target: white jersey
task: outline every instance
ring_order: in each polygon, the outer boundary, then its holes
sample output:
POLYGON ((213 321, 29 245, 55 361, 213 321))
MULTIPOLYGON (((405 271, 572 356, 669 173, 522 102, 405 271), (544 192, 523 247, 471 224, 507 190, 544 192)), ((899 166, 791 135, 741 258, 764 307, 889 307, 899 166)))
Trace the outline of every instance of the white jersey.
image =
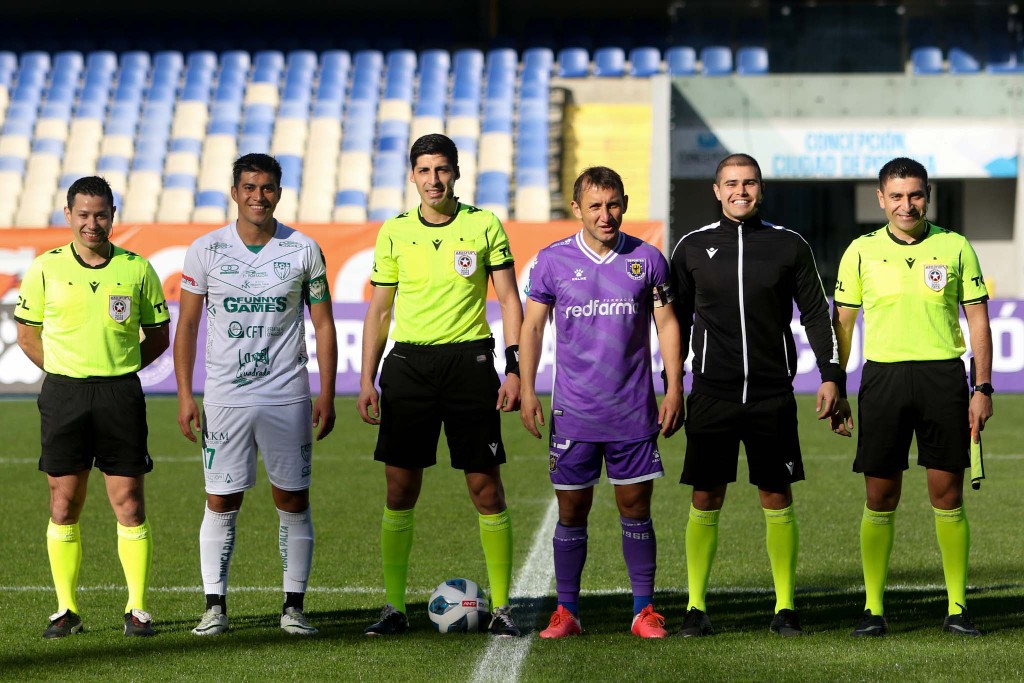
POLYGON ((206 297, 207 323, 205 404, 224 406, 282 405, 310 398, 303 308, 305 304, 329 300, 324 259, 318 245, 306 235, 278 222, 274 237, 257 253, 253 253, 238 236, 235 224, 230 224, 198 238, 187 251, 182 276, 182 289, 206 297))

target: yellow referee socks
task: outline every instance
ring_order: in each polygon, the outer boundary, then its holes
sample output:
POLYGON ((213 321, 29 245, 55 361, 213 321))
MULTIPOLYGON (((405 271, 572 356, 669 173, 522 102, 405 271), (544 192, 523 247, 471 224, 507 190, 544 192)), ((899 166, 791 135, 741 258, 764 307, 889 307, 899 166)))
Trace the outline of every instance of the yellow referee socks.
POLYGON ((487 567, 492 610, 509 604, 509 596, 512 568, 513 535, 509 510, 507 508, 497 514, 487 515, 479 514, 479 525, 481 541, 487 567))
POLYGON ((895 511, 884 512, 870 510, 865 503, 860 532, 862 563, 866 596, 865 609, 870 610, 873 616, 884 616, 883 600, 895 532, 894 523, 895 511))
POLYGON ((382 560, 386 597, 386 601, 402 612, 406 611, 405 599, 409 558, 412 546, 414 526, 414 509, 394 511, 385 507, 382 522, 381 546, 382 550, 382 560))
POLYGON ((695 608, 706 612, 706 591, 717 547, 720 510, 701 511, 694 508, 691 503, 685 536, 688 594, 688 609, 695 608))
POLYGON ((80 614, 76 599, 77 584, 82 558, 82 547, 79 524, 58 525, 51 519, 48 524, 46 535, 49 560, 58 603, 58 613, 67 610, 80 614))
POLYGON ((125 614, 133 609, 146 610, 146 593, 148 586, 152 555, 152 538, 148 520, 144 520, 141 525, 134 527, 126 527, 117 522, 118 553, 124 572, 128 589, 128 601, 125 608, 125 614))
POLYGON ((785 609, 794 610, 795 576, 799 546, 799 535, 793 505, 780 510, 763 509, 766 522, 766 545, 774 582, 776 597, 775 613, 785 609))
POLYGON ((953 615, 961 613, 966 605, 966 592, 970 543, 970 527, 962 506, 952 510, 944 510, 933 508, 937 538, 942 560, 944 576, 947 589, 948 607, 947 614, 953 615))

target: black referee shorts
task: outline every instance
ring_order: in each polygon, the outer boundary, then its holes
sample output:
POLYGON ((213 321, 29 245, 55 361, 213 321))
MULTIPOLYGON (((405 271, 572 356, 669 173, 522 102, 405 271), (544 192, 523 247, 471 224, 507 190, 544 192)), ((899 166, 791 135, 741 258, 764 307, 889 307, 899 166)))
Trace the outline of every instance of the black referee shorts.
POLYGON ((91 469, 94 463, 104 474, 134 477, 150 472, 154 468, 147 449, 148 430, 145 399, 139 377, 135 373, 116 377, 74 378, 51 374, 46 374, 37 402, 40 414, 41 432, 41 455, 38 468, 49 475, 60 476, 91 469))
POLYGON ((470 342, 438 345, 420 345, 396 343, 384 361, 379 380, 381 391, 381 419, 374 459, 393 466, 411 469, 430 467, 436 463, 436 449, 443 423, 453 468, 471 471, 487 469, 505 463, 505 452, 500 433, 500 416, 495 407, 500 383, 493 364, 493 338, 470 342))
POLYGON ((958 473, 970 465, 969 391, 963 361, 954 360, 889 363, 865 362, 858 395, 859 431, 857 451, 852 471, 873 475, 886 475, 908 469, 911 440, 916 433, 918 452, 918 464, 928 468, 958 473))
POLYGON ((744 444, 747 456, 750 483, 765 491, 784 493, 791 483, 805 479, 797 428, 797 410, 794 395, 789 393, 746 404, 719 399, 699 393, 691 393, 687 401, 685 428, 687 443, 681 483, 691 485, 698 490, 709 490, 736 481, 740 441, 744 444))

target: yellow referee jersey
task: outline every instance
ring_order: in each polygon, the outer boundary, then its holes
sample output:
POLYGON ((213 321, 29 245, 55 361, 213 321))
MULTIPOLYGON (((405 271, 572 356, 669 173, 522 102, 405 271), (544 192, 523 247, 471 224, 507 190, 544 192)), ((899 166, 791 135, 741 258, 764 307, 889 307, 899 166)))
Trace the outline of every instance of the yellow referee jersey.
POLYGON ((169 315, 160 281, 148 260, 113 245, 112 257, 101 266, 92 267, 82 261, 71 243, 41 254, 33 261, 23 278, 14 319, 23 324, 42 327, 43 362, 45 372, 72 377, 117 376, 139 371, 141 365, 139 327, 156 327, 168 321, 169 315))
POLYGON ((959 320, 959 305, 986 301, 988 296, 978 258, 966 238, 959 234, 929 223, 921 239, 913 243, 906 243, 892 235, 888 226, 855 239, 842 257, 836 282, 835 303, 840 306, 864 309, 864 355, 867 360, 888 362, 958 359, 967 349, 959 320))
POLYGON ((444 225, 432 225, 422 220, 418 208, 383 222, 377 238, 371 282, 374 286, 397 287, 392 340, 415 344, 442 344, 479 340, 491 335, 486 316, 487 279, 489 271, 513 266, 513 259, 506 234, 498 218, 489 211, 459 203, 455 215, 444 225))

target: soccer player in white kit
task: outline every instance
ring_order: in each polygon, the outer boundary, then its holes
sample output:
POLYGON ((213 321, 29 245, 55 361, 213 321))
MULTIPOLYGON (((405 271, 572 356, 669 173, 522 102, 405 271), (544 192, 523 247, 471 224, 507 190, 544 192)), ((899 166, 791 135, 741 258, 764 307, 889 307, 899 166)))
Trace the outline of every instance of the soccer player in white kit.
POLYGON ((174 354, 179 403, 178 422, 183 434, 195 443, 194 427, 201 430, 207 504, 200 532, 200 559, 207 608, 193 634, 214 636, 228 630, 226 598, 229 568, 235 542, 235 523, 246 490, 255 486, 257 449, 262 455, 280 520, 279 537, 285 598, 280 624, 285 633, 311 636, 318 632, 305 618, 303 601, 309 576, 314 543, 309 501, 313 426, 319 441, 333 430, 337 349, 336 330, 322 251, 313 240, 274 219, 273 214, 281 196, 281 166, 272 156, 248 153, 234 162, 231 196, 238 206, 238 220, 199 238, 190 246, 184 262, 174 354), (204 306, 207 312, 206 379, 202 417, 194 399, 192 384, 200 319, 204 306), (311 406, 303 306, 308 305, 315 333, 321 392, 311 406))

